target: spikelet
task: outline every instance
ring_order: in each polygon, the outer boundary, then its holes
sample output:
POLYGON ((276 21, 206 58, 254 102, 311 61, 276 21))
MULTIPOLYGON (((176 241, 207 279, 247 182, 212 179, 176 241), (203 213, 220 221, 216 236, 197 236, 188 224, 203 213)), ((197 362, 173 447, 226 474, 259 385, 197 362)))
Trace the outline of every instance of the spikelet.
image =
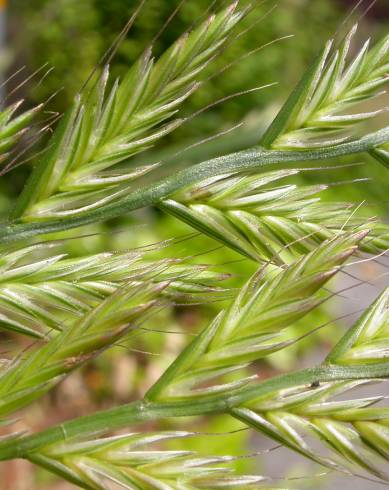
POLYGON ((106 67, 95 87, 76 99, 73 107, 65 117, 54 136, 50 149, 45 158, 37 167, 19 201, 13 216, 21 216, 26 220, 38 220, 56 217, 70 217, 99 207, 126 194, 137 185, 136 181, 155 167, 151 165, 117 167, 132 156, 149 148, 158 140, 178 127, 183 121, 175 116, 180 106, 199 86, 198 80, 201 72, 213 60, 233 29, 245 13, 236 9, 238 4, 234 4, 212 16, 192 32, 185 34, 156 62, 152 58, 151 49, 147 50, 129 71, 122 81, 116 80, 108 90, 109 67, 106 67))
POLYGON ((163 401, 203 398, 216 393, 230 392, 247 384, 254 379, 241 377, 227 384, 222 377, 226 374, 237 371, 252 362, 284 348, 294 341, 285 341, 282 337, 282 331, 318 306, 324 300, 318 293, 322 286, 338 271, 339 267, 355 250, 359 241, 365 236, 366 232, 344 235, 325 243, 283 271, 275 269, 272 277, 261 281, 257 274, 249 281, 229 307, 217 315, 213 322, 196 337, 149 391, 145 399, 163 401))
MULTIPOLYGON (((299 169, 286 169, 252 175, 242 174, 218 176, 191 187, 181 190, 160 204, 161 208, 240 253, 256 261, 270 260, 279 265, 292 262, 298 256, 312 251, 325 240, 334 237, 343 230, 352 230, 364 225, 365 219, 356 215, 351 204, 322 201, 320 197, 327 185, 304 185, 286 182, 282 179, 301 174, 299 169)), ((378 253, 389 248, 389 228, 383 224, 371 224, 370 236, 361 245, 362 250, 371 253, 378 253)))
POLYGON ((333 41, 329 41, 321 54, 291 95, 262 139, 261 144, 266 147, 276 149, 303 150, 336 145, 346 140, 356 124, 368 121, 384 112, 386 108, 369 111, 361 109, 356 113, 354 108, 360 103, 374 98, 382 94, 383 87, 388 84, 389 36, 385 37, 369 50, 370 40, 366 41, 352 60, 348 62, 352 40, 357 30, 357 25, 354 25, 339 48, 332 53, 333 41))
POLYGON ((234 459, 227 456, 221 457, 205 457, 190 451, 161 450, 158 446, 166 440, 194 436, 186 432, 133 433, 99 439, 68 441, 43 448, 29 457, 31 461, 57 474, 82 488, 90 490, 110 490, 113 484, 129 490, 141 489, 154 490, 190 490, 230 488, 241 490, 259 488, 258 484, 267 480, 261 476, 248 476, 236 474, 227 464, 234 459))
POLYGON ((192 265, 183 260, 176 259, 148 260, 145 253, 139 251, 115 253, 109 252, 76 258, 67 258, 64 253, 52 253, 61 246, 61 242, 48 242, 0 253, 0 328, 43 339, 51 332, 64 330, 76 320, 81 318, 114 292, 130 282, 135 286, 145 284, 167 282, 167 287, 160 293, 174 301, 188 303, 222 295, 226 291, 216 284, 227 276, 213 272, 207 265, 192 265))
MULTIPOLYGON (((386 468, 389 455, 389 406, 377 405, 386 397, 378 396, 359 398, 352 397, 340 400, 339 397, 352 389, 375 380, 343 381, 327 382, 321 383, 319 379, 310 386, 298 386, 273 392, 261 398, 252 400, 244 406, 233 410, 233 414, 241 420, 288 447, 324 465, 337 469, 346 469, 352 472, 356 465, 383 480, 389 481, 389 473, 386 468), (331 451, 330 455, 320 455, 316 448, 308 442, 308 437, 321 440, 331 451)), ((387 288, 344 336, 327 357, 325 364, 348 366, 364 366, 368 363, 388 362, 389 328, 389 290, 387 288)))
POLYGON ((143 286, 125 285, 107 298, 81 318, 76 320, 65 330, 52 337, 49 341, 32 347, 18 357, 4 364, 0 372, 0 417, 7 415, 30 403, 44 394, 71 372, 113 345, 119 340, 135 331, 138 320, 141 320, 145 312, 158 305, 159 292, 167 285, 162 283, 158 285, 143 286))

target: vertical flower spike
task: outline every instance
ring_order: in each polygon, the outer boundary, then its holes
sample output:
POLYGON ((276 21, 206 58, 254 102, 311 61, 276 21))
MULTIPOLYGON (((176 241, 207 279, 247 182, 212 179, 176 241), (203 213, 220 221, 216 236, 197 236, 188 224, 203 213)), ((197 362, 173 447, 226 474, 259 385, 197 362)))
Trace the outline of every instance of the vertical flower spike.
MULTIPOLYGON (((297 169, 287 169, 251 175, 243 174, 217 176, 178 192, 160 204, 161 208, 199 230, 244 255, 256 261, 270 260, 279 265, 292 262, 298 256, 312 251, 325 240, 335 236, 343 230, 354 230, 359 226, 363 226, 365 219, 354 214, 352 204, 321 201, 319 196, 328 187, 324 185, 304 185, 284 182, 284 179, 302 173, 297 169)), ((361 249, 369 253, 376 253, 389 248, 389 227, 383 224, 371 225, 371 233, 365 242, 361 243, 361 249)))
POLYGON ((264 280, 255 275, 240 292, 230 307, 219 314, 210 325, 201 332, 188 346, 146 395, 147 400, 169 401, 175 399, 193 399, 215 395, 215 393, 230 392, 249 382, 252 378, 240 378, 230 383, 217 379, 224 375, 241 369, 251 362, 284 348, 294 341, 285 341, 282 337, 282 330, 290 326, 320 304, 323 299, 317 293, 324 284, 338 271, 339 267, 355 250, 359 241, 365 236, 366 232, 352 234, 347 234, 326 242, 315 250, 281 272, 276 268, 268 279, 264 280))
POLYGON ((211 17, 192 32, 184 34, 158 61, 154 61, 149 48, 130 70, 121 82, 117 80, 108 89, 109 67, 105 68, 99 80, 91 90, 86 90, 75 102, 55 133, 49 150, 34 172, 14 212, 14 217, 21 217, 25 220, 43 220, 55 217, 70 217, 101 206, 133 190, 132 183, 152 169, 153 165, 117 167, 119 163, 124 163, 132 156, 149 148, 158 140, 181 124, 181 119, 174 119, 180 106, 198 87, 200 74, 217 55, 234 28, 244 16, 244 10, 237 10, 237 2, 211 17))

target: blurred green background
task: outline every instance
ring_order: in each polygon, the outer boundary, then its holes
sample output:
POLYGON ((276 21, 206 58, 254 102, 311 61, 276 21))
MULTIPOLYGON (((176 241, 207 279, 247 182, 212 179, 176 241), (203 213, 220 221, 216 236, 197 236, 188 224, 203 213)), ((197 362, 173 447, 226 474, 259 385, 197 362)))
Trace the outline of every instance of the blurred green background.
MULTIPOLYGON (((326 40, 338 30, 342 35, 347 27, 341 24, 356 2, 336 0, 280 0, 277 5, 272 1, 258 1, 253 13, 246 21, 247 32, 233 43, 205 76, 213 78, 184 105, 183 114, 190 115, 224 97, 273 82, 279 82, 275 87, 232 98, 203 112, 169 136, 144 157, 148 161, 170 160, 171 168, 254 144, 307 65, 326 40), (194 147, 178 157, 174 156, 178 151, 233 127, 242 121, 244 125, 225 136, 194 147), (277 40, 293 34, 292 38, 277 40)), ((46 114, 63 112, 127 21, 137 3, 132 0, 12 0, 6 11, 7 38, 0 60, 5 78, 26 66, 5 88, 5 95, 9 94, 31 74, 42 67, 41 72, 9 99, 24 98, 26 108, 49 99, 46 114), (52 71, 41 81, 41 76, 52 66, 52 71)), ((182 347, 186 338, 155 334, 142 339, 133 349, 165 353, 161 356, 126 351, 120 348, 113 349, 80 373, 74 374, 42 403, 29 409, 24 416, 29 426, 36 430, 58 421, 136 398, 158 375, 163 367, 182 347)), ((131 248, 167 239, 182 237, 191 232, 188 227, 151 208, 108 223, 87 227, 82 234, 95 233, 87 238, 65 242, 66 251, 73 255, 131 248)), ((120 45, 112 63, 112 76, 120 76, 154 38, 177 4, 176 0, 148 0, 130 33, 120 45)), ((342 198, 373 203, 366 212, 386 216, 389 186, 383 169, 370 162, 363 166, 319 176, 311 174, 309 178, 327 181, 369 178, 370 182, 336 188, 337 198, 342 189, 342 198)), ((207 238, 195 237, 162 250, 159 255, 199 256, 195 261, 214 264, 218 270, 232 272, 231 287, 239 286, 255 266, 207 238)), ((13 462, 0 468, 0 490, 50 489, 54 490, 74 488, 20 462, 13 462)), ((326 330, 275 356, 259 367, 264 375, 299 366, 302 355, 313 356, 311 346, 319 353, 337 338, 326 330)), ((182 32, 204 16, 211 2, 206 0, 187 0, 154 44, 155 55, 163 52, 182 32)), ((214 305, 172 308, 155 321, 168 323, 171 330, 196 331, 220 306, 214 305)), ((251 439, 247 431, 227 436, 191 440, 188 445, 208 452, 241 454, 250 450, 251 439)), ((388 29, 389 7, 387 0, 380 0, 361 20, 359 36, 377 38, 388 29)), ((5 215, 13 199, 20 191, 30 168, 28 162, 3 178, 0 184, 0 214, 5 215)), ((222 431, 233 429, 237 426, 224 418, 205 422, 197 420, 195 427, 203 430, 222 431)), ((258 458, 253 461, 240 461, 240 467, 267 472, 267 466, 260 467, 258 458)), ((300 459, 287 470, 288 475, 308 473, 300 459)), ((322 311, 314 317, 315 326, 328 319, 330 312, 322 311)), ((321 481, 306 482, 307 488, 334 488, 321 481)), ((302 332, 312 326, 309 319, 297 327, 302 332)), ((43 139, 34 148, 33 152, 39 152, 43 139)), ((275 472, 281 472, 281 468, 269 463, 275 472)), ((329 191, 328 198, 335 197, 335 191, 329 191)), ((78 236, 73 230, 65 236, 78 236)), ((353 17, 359 17, 363 7, 353 17)), ((214 7, 226 4, 219 1, 214 7)))

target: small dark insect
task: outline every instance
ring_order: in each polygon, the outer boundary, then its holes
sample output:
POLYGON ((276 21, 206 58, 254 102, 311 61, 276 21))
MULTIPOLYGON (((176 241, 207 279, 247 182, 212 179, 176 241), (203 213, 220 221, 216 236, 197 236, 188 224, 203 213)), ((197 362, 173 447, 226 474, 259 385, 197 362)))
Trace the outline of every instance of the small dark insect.
POLYGON ((320 381, 316 380, 318 381, 311 382, 313 383, 309 386, 312 388, 316 388, 320 386, 320 381))

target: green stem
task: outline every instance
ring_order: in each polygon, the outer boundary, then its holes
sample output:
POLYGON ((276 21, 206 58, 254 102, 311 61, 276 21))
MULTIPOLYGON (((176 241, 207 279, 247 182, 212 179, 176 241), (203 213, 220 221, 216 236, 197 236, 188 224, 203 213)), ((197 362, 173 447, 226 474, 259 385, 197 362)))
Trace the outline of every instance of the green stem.
POLYGON ((183 187, 194 184, 213 176, 233 172, 257 170, 262 167, 274 164, 281 164, 334 159, 342 156, 351 155, 367 152, 389 141, 389 126, 357 140, 321 149, 306 151, 275 151, 258 147, 205 161, 162 179, 156 183, 131 192, 128 196, 112 203, 72 218, 63 218, 29 223, 15 222, 4 223, 0 227, 0 243, 7 243, 29 238, 42 234, 56 232, 84 225, 117 217, 127 212, 157 203, 183 187))
POLYGON ((38 452, 40 448, 50 444, 59 443, 69 438, 95 436, 108 432, 123 428, 134 424, 157 420, 168 417, 195 416, 220 413, 227 413, 233 408, 277 390, 303 385, 310 385, 315 382, 321 382, 341 380, 383 378, 389 377, 389 362, 382 362, 363 366, 348 366, 324 365, 278 376, 264 381, 258 384, 249 386, 236 391, 229 396, 219 394, 200 399, 192 398, 186 401, 181 401, 166 403, 156 403, 144 401, 138 401, 125 405, 68 421, 39 433, 23 437, 18 440, 0 443, 0 460, 6 460, 23 457, 27 457, 31 453, 38 452))

